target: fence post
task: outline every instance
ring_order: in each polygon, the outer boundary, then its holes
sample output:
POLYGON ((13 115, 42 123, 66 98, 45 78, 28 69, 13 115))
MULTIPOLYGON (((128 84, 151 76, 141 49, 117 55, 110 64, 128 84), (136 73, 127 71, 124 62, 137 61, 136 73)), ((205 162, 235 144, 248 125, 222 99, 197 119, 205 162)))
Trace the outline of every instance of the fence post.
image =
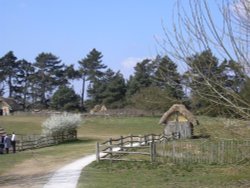
POLYGON ((141 146, 141 144, 142 140, 141 142, 142 138, 140 134, 139 136, 139 146, 141 146))
POLYGON ((134 135, 130 134, 130 147, 134 146, 133 145, 133 136, 134 135))
POLYGON ((121 136, 120 139, 120 143, 121 149, 119 150, 123 151, 123 136, 121 136))
POLYGON ((99 142, 97 142, 96 145, 96 161, 99 162, 100 160, 99 147, 99 142))
POLYGON ((172 146, 172 158, 173 162, 176 162, 175 159, 176 154, 175 149, 175 141, 173 139, 172 146))
POLYGON ((109 149, 111 153, 110 152, 110 156, 111 160, 113 156, 112 151, 112 138, 110 138, 109 141, 109 147, 110 145, 109 149))
POLYGON ((155 144, 153 140, 151 143, 150 141, 150 156, 151 162, 155 162, 155 144))

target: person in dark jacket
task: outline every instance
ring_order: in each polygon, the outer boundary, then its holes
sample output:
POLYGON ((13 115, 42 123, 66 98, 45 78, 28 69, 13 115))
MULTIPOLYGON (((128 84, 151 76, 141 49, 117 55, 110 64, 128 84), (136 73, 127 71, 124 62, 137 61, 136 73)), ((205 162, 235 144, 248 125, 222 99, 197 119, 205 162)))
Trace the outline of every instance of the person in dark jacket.
POLYGON ((0 139, 0 154, 3 154, 4 148, 4 136, 2 135, 0 139))
POLYGON ((6 136, 4 138, 4 147, 6 151, 7 155, 9 153, 9 149, 11 146, 11 141, 10 137, 6 134, 6 136))

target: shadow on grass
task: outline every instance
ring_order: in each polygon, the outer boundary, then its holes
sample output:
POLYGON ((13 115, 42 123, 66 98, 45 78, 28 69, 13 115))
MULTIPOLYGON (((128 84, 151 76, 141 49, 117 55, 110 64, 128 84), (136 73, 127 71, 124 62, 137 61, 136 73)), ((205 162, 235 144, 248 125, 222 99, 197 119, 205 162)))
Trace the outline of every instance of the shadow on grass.
POLYGON ((72 144, 70 145, 75 144, 83 144, 92 143, 98 141, 98 140, 90 138, 77 138, 79 139, 69 141, 65 141, 58 144, 59 145, 64 144, 62 145, 68 144, 72 144))

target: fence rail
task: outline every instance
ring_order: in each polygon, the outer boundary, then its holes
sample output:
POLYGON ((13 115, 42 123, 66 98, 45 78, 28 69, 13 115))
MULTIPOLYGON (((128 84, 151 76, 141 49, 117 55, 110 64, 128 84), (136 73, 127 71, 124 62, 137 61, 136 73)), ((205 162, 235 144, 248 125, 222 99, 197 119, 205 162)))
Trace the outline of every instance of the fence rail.
POLYGON ((72 131, 74 132, 59 134, 51 136, 33 135, 17 135, 16 148, 17 151, 23 151, 23 150, 39 148, 45 147, 61 143, 66 141, 75 140, 77 139, 77 133, 76 131, 72 131))
POLYGON ((135 155, 136 159, 140 159, 144 155, 148 157, 142 159, 146 160, 150 159, 151 162, 158 161, 170 162, 179 163, 185 162, 194 163, 204 163, 208 164, 217 163, 221 164, 228 163, 236 163, 248 158, 250 158, 250 140, 239 140, 219 139, 215 140, 205 139, 197 139, 175 140, 171 137, 163 135, 148 134, 150 135, 139 136, 131 135, 114 139, 112 138, 106 141, 101 143, 97 143, 96 148, 96 161, 105 160, 131 160, 131 158, 123 158, 128 156, 135 155))
POLYGON ((250 159, 250 140, 207 140, 203 139, 201 140, 175 140, 170 142, 162 143, 157 143, 156 147, 157 152, 158 160, 160 160, 178 163, 186 162, 190 163, 223 164, 232 163, 236 163, 241 161, 245 159, 250 159))
POLYGON ((97 161, 104 160, 132 160, 130 159, 126 159, 120 157, 126 156, 137 155, 142 155, 149 156, 151 161, 155 161, 156 157, 156 150, 155 143, 163 140, 170 139, 165 136, 166 135, 159 134, 161 135, 153 134, 143 135, 145 136, 137 135, 131 135, 118 138, 114 139, 115 138, 110 138, 110 139, 106 141, 101 143, 97 142, 96 147, 96 159, 97 161), (132 151, 136 149, 137 151, 132 151))

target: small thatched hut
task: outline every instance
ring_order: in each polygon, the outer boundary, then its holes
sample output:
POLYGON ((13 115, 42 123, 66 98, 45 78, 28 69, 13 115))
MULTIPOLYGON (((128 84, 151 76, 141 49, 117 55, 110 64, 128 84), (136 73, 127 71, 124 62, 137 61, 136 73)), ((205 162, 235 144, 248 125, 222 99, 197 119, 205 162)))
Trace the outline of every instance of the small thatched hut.
POLYGON ((107 109, 105 105, 100 106, 102 105, 95 105, 93 109, 90 110, 90 114, 101 113, 103 113, 107 111, 107 109))
POLYGON ((0 97, 0 115, 10 115, 12 112, 17 111, 21 109, 20 105, 13 99, 11 98, 6 98, 0 97))
POLYGON ((175 104, 166 112, 164 113, 159 122, 160 124, 164 124, 165 126, 164 130, 164 134, 168 136, 173 136, 176 138, 188 138, 192 137, 193 133, 193 126, 195 126, 199 124, 198 120, 197 120, 189 110, 187 110, 185 106, 181 104, 175 104))

